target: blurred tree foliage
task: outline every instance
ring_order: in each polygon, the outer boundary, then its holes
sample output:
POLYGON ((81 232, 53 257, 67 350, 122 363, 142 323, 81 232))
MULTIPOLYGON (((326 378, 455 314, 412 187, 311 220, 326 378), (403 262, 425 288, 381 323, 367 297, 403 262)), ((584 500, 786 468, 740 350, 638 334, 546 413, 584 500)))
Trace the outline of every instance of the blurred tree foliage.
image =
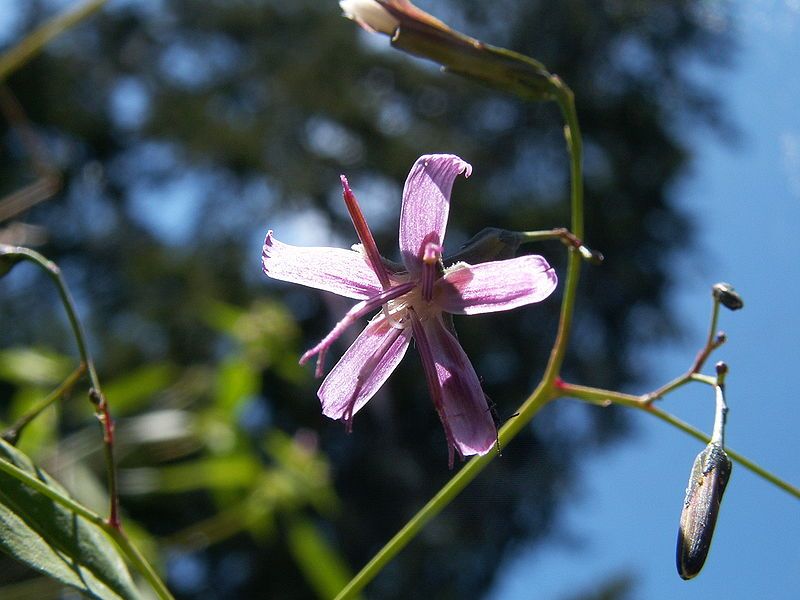
MULTIPOLYGON (((396 248, 400 193, 409 167, 424 152, 453 152, 473 163, 474 176, 456 184, 447 243, 451 252, 483 226, 536 230, 567 224, 568 173, 559 114, 553 105, 526 105, 393 51, 383 37, 369 36, 338 16, 337 3, 314 0, 178 0, 168 2, 113 2, 101 13, 64 36, 8 80, 54 168, 63 173, 63 192, 25 213, 24 222, 45 228, 48 241, 40 250, 60 264, 81 305, 120 428, 122 500, 129 517, 157 538, 169 567, 169 583, 181 598, 305 598, 335 587, 347 570, 334 556, 338 551, 352 570, 358 568, 448 479, 446 443, 413 352, 356 421, 353 435, 321 416, 310 370, 295 365, 300 351, 322 336, 349 304, 335 297, 269 281, 260 274, 261 242, 268 227, 288 243, 347 246, 356 240, 341 200, 338 174, 347 174, 386 255, 396 248), (331 567, 328 583, 314 570, 311 556, 331 567)), ((675 329, 663 299, 672 279, 670 256, 691 245, 691 226, 671 202, 671 188, 691 157, 679 130, 689 124, 720 123, 713 97, 689 79, 683 64, 698 58, 723 60, 729 48, 704 5, 686 1, 526 2, 462 0, 418 3, 465 33, 537 58, 575 90, 586 146, 587 242, 608 257, 604 266, 586 270, 566 377, 588 384, 616 387, 636 380, 640 346, 675 329)), ((577 463, 626 429, 623 414, 559 403, 551 408, 388 568, 368 591, 375 598, 474 598, 487 588, 504 557, 555 532, 559 509, 578 488, 577 463)), ((507 418, 531 389, 543 368, 556 325, 558 301, 514 312, 455 322, 500 417, 507 418)), ((21 267, 0 285, 0 345, 9 348, 36 345, 71 355, 72 343, 54 294, 41 277, 21 267)), ((50 455, 87 457, 100 473, 99 438, 87 403, 77 396, 65 404, 59 444, 43 424, 36 441, 50 440, 50 455)), ((0 193, 8 194, 34 179, 31 156, 16 127, 1 123, 0 193)), ((8 423, 36 391, 49 387, 2 373, 0 417, 8 423)), ((3 38, 8 45, 62 3, 28 2, 17 5, 17 34, 3 38)), ((563 249, 555 242, 532 249, 563 266, 563 249)), ((5 581, 22 576, 3 567, 5 581)))

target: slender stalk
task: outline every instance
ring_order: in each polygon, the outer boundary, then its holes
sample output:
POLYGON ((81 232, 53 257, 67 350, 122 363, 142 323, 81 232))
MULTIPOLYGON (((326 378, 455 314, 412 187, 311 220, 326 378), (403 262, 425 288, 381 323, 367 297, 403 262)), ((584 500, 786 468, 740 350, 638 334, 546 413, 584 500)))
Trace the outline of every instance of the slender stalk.
MULTIPOLYGON (((581 135, 574 102, 574 94, 562 80, 556 76, 551 76, 550 80, 556 91, 556 99, 565 122, 564 134, 570 159, 571 212, 571 232, 578 239, 584 239, 583 183, 582 170, 582 146, 581 135)), ((566 283, 561 307, 559 323, 556 337, 542 381, 545 387, 552 388, 559 375, 566 353, 576 299, 581 265, 581 255, 573 246, 568 255, 566 283)))
POLYGON ((114 426, 106 399, 103 395, 92 357, 89 351, 85 332, 78 316, 74 301, 58 266, 37 252, 23 247, 16 247, 4 250, 3 255, 12 258, 28 260, 43 269, 55 283, 74 335, 82 363, 86 366, 91 385, 90 398, 95 406, 95 413, 103 429, 104 451, 110 500, 110 505, 108 522, 113 527, 120 528, 118 490, 114 457, 113 436, 114 426))
POLYGON ((36 204, 53 196, 61 188, 61 177, 36 134, 23 108, 7 85, 0 83, 0 110, 8 122, 16 131, 22 144, 30 158, 31 165, 38 178, 35 181, 3 197, 0 201, 0 222, 7 220, 27 210, 36 204))
MULTIPOLYGON (((558 388, 560 395, 579 399, 602 406, 617 404, 641 410, 660 419, 695 438, 705 443, 711 442, 711 436, 706 434, 671 414, 652 405, 648 399, 649 394, 639 396, 612 391, 560 382, 558 388)), ((790 494, 800 499, 800 488, 788 483, 738 452, 726 447, 726 451, 731 458, 755 474, 790 494)))
POLYGON ((2 434, 2 439, 15 446, 24 428, 40 414, 50 406, 70 392, 74 386, 86 372, 86 367, 85 363, 81 363, 59 386, 22 416, 10 427, 2 434))
POLYGON ((646 395, 648 403, 658 399, 693 380, 716 385, 716 379, 698 374, 711 353, 725 343, 727 337, 722 333, 717 333, 717 326, 719 314, 720 301, 716 295, 712 295, 712 310, 705 344, 697 354, 694 361, 687 372, 646 395))
POLYGON ((0 81, 4 80, 13 72, 41 51, 43 47, 55 38, 80 22, 98 10, 105 4, 107 0, 87 0, 75 8, 68 9, 44 23, 29 34, 14 47, 8 50, 0 56, 0 81))
POLYGON ((718 342, 719 338, 717 331, 717 327, 720 305, 719 299, 712 295, 712 311, 705 345, 698 354, 691 368, 691 372, 698 373, 713 350, 717 348, 723 342, 718 342))
POLYGON ((511 234, 519 239, 520 243, 526 243, 552 239, 559 239, 568 247, 576 250, 580 253, 582 258, 594 264, 601 264, 604 258, 602 254, 591 250, 584 245, 583 241, 574 234, 565 228, 556 228, 549 230, 530 231, 520 232, 514 232, 511 234))
POLYGON ((145 578, 161 600, 175 600, 166 585, 152 566, 130 540, 122 527, 115 528, 106 523, 102 526, 106 532, 116 543, 131 563, 145 578))
MULTIPOLYGON (((476 456, 470 460, 431 498, 359 572, 336 597, 336 600, 344 600, 352 598, 359 594, 372 579, 418 534, 421 529, 445 508, 499 454, 491 452, 482 456, 476 456)), ((553 396, 552 391, 541 384, 523 404, 517 417, 508 421, 498 432, 498 439, 501 446, 507 445, 517 434, 553 396)))

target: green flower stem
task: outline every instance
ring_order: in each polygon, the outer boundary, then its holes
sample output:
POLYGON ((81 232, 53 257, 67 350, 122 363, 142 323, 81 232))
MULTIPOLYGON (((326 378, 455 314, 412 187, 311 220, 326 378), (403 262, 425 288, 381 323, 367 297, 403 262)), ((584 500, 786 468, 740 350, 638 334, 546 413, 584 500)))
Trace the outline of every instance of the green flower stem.
MULTIPOLYGON (((581 135, 574 102, 574 94, 558 76, 551 76, 550 81, 556 93, 556 99, 565 122, 564 133, 570 160, 571 233, 578 239, 584 239, 584 202, 582 168, 582 146, 581 135)), ((542 387, 552 388, 559 375, 566 354, 576 299, 581 265, 581 255, 574 247, 569 250, 565 288, 562 301, 558 328, 556 337, 546 369, 542 379, 542 387)))
POLYGON ((2 434, 2 438, 12 445, 16 445, 23 430, 26 426, 51 405, 70 392, 74 386, 86 372, 86 367, 85 363, 81 363, 59 386, 22 416, 10 427, 2 434))
POLYGON ((82 363, 79 369, 88 373, 91 385, 90 396, 95 404, 95 412, 103 427, 103 436, 111 509, 107 520, 73 500, 58 493, 34 477, 5 461, 0 460, 0 469, 53 500, 72 512, 99 526, 112 538, 129 560, 147 580, 162 600, 171 600, 172 596, 153 568, 129 539, 122 528, 119 518, 116 470, 113 455, 113 423, 110 416, 108 405, 102 393, 99 381, 88 346, 82 324, 78 317, 73 299, 57 265, 37 252, 23 247, 10 247, 3 245, 1 249, 3 258, 11 261, 28 260, 44 270, 54 281, 68 317, 78 348, 82 363))
POLYGON ((582 240, 565 228, 554 228, 556 229, 547 230, 516 232, 511 232, 511 236, 521 243, 527 243, 552 239, 559 239, 569 248, 578 250, 582 258, 593 264, 600 264, 603 260, 602 253, 594 252, 584 245, 582 240))
POLYGON ((102 426, 105 458, 110 500, 109 516, 108 520, 112 527, 120 528, 118 490, 113 448, 113 422, 111 418, 107 401, 102 393, 100 384, 92 358, 88 348, 87 339, 81 322, 78 317, 74 302, 58 265, 37 252, 25 247, 3 247, 3 256, 12 260, 28 260, 44 270, 54 281, 71 325, 81 359, 86 368, 91 383, 90 398, 95 406, 95 413, 102 426))
MULTIPOLYGON (((602 406, 617 404, 641 410, 664 421, 706 444, 711 440, 710 436, 679 419, 671 414, 656 407, 648 400, 650 394, 639 396, 560 382, 557 387, 560 395, 579 399, 602 406)), ((747 469, 795 497, 800 499, 800 488, 785 481, 729 447, 725 450, 731 458, 747 469)), ((717 385, 715 379, 712 385, 717 385)))
POLYGON ((147 580, 161 600, 173 600, 173 597, 153 568, 133 544, 121 528, 112 526, 107 520, 74 500, 58 492, 37 478, 8 461, 0 459, 0 470, 47 497, 76 515, 103 529, 115 542, 128 559, 140 572, 147 580))
POLYGON ((121 527, 117 528, 111 527, 108 523, 104 523, 103 528, 106 532, 115 542, 131 563, 145 578, 161 600, 175 600, 171 593, 150 563, 145 558, 138 549, 132 542, 121 527))
MULTIPOLYGON (((437 493, 434 497, 425 504, 403 527, 360 571, 337 596, 335 600, 344 600, 353 598, 362 591, 369 582, 418 534, 421 529, 455 499, 458 495, 499 453, 491 452, 481 456, 476 456, 468 461, 437 493)), ((555 397, 554 390, 541 384, 522 405, 517 416, 509 421, 498 431, 498 441, 501 447, 505 447, 548 401, 555 397)))
POLYGON ((712 386, 716 385, 716 378, 714 377, 697 373, 693 373, 688 380, 695 381, 703 383, 712 386))
POLYGON ((8 76, 42 50, 44 46, 65 31, 71 28, 98 10, 105 4, 107 0, 87 0, 76 8, 66 10, 43 24, 29 34, 14 47, 5 52, 0 57, 0 81, 4 81, 8 76))

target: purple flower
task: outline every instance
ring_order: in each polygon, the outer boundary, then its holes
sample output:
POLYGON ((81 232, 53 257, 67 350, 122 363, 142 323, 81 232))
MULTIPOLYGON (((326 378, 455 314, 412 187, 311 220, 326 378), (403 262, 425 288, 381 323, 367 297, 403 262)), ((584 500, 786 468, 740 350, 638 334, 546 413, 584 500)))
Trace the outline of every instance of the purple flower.
POLYGON ((317 355, 317 376, 322 376, 325 352, 350 325, 367 315, 379 310, 324 380, 318 392, 324 414, 352 426, 353 417, 380 388, 402 359, 413 337, 420 355, 430 393, 445 431, 451 467, 456 451, 460 457, 489 452, 496 440, 496 428, 477 375, 457 339, 450 319, 445 313, 466 315, 507 310, 543 300, 555 289, 557 276, 543 257, 532 255, 474 265, 459 263, 443 269, 442 252, 453 182, 458 174, 470 175, 472 166, 454 155, 428 155, 420 157, 411 169, 403 193, 399 238, 403 265, 396 265, 382 258, 346 179, 342 176, 344 198, 362 244, 351 250, 332 248, 302 248, 280 243, 269 230, 263 247, 263 271, 272 278, 300 284, 360 300, 321 342, 302 355, 301 364, 317 355))

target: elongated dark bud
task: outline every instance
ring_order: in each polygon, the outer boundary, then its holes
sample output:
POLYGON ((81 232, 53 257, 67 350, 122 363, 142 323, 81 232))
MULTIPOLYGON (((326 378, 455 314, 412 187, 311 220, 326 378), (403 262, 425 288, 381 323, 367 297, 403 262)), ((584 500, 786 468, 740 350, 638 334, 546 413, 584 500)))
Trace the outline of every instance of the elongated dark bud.
POLYGON ((714 431, 711 441, 695 459, 686 491, 678 534, 676 560, 679 575, 685 580, 695 577, 701 570, 706 560, 710 547, 722 498, 731 474, 732 464, 723 447, 723 433, 727 407, 725 403, 722 385, 717 385, 717 407, 714 431))
POLYGON ((717 444, 711 443, 696 457, 686 492, 683 510, 681 515, 677 546, 677 566, 679 574, 685 581, 694 577, 701 571, 708 554, 723 494, 730 476, 732 464, 722 447, 717 444))

